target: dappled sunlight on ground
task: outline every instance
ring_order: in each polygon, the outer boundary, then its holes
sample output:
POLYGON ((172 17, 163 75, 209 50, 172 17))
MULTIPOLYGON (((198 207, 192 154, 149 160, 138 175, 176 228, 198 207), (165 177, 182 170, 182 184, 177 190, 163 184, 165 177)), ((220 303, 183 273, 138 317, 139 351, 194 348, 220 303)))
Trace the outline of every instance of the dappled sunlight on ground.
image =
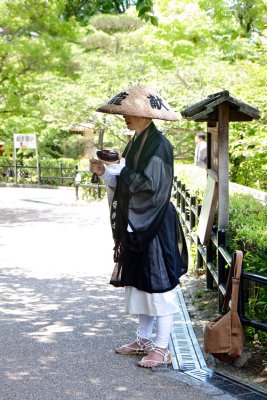
POLYGON ((1 271, 0 302, 1 306, 0 311, 1 337, 0 335, 1 367, 0 379, 5 381, 3 388, 8 388, 10 383, 36 380, 37 383, 48 379, 50 383, 55 379, 67 379, 67 375, 72 374, 72 370, 78 362, 82 376, 76 378, 77 382, 86 379, 90 365, 90 373, 88 377, 92 385, 100 385, 100 380, 91 372, 98 369, 98 358, 112 358, 116 357, 108 338, 120 345, 118 329, 123 330, 125 325, 134 323, 134 318, 124 316, 124 301, 123 290, 114 288, 108 284, 108 276, 76 278, 66 277, 55 279, 42 279, 33 277, 25 272, 21 273, 16 269, 9 268, 1 271), (98 348, 99 352, 95 354, 94 348, 98 348))
MULTIPOLYGON (((106 201, 77 205, 71 197, 74 193, 68 191, 65 198, 63 191, 16 189, 0 188, 0 266, 0 350, 1 358, 0 381, 0 398, 10 400, 122 400, 126 398, 130 400, 150 398, 161 400, 167 392, 169 398, 176 398, 178 389, 182 399, 194 398, 198 392, 193 388, 189 391, 181 383, 152 373, 137 366, 138 357, 125 357, 115 353, 113 349, 136 339, 137 321, 135 317, 125 315, 124 289, 109 285, 110 276, 114 266, 112 254, 113 242, 109 225, 108 206, 106 201)), ((208 396, 202 395, 199 399, 208 400, 208 396)))

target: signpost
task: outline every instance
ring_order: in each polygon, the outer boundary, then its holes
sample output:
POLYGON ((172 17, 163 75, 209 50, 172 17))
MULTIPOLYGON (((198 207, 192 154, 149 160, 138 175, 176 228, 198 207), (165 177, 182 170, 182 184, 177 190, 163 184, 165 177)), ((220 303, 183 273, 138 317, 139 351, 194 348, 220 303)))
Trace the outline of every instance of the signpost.
MULTIPOLYGON (((206 274, 207 288, 212 289, 214 275, 218 287, 226 284, 227 278, 226 260, 223 253, 226 245, 226 233, 229 227, 229 126, 231 122, 251 121, 260 118, 260 114, 259 110, 230 96, 229 92, 225 90, 208 96, 206 99, 200 101, 181 111, 182 116, 190 120, 207 123, 207 182, 201 212, 199 217, 197 233, 200 243, 198 246, 198 256, 201 257, 201 245, 206 246, 205 253, 206 274), (217 234, 216 242, 217 256, 217 270, 215 274, 212 254, 214 250, 213 241, 211 237, 217 203, 218 203, 217 234)), ((219 303, 221 308, 223 301, 221 289, 219 292, 219 303)))
POLYGON ((35 149, 36 151, 37 172, 38 185, 40 182, 39 164, 38 151, 38 144, 36 134, 32 133, 33 134, 14 134, 14 164, 15 178, 15 182, 17 182, 17 149, 35 149))
POLYGON ((204 201, 201 212, 199 222, 198 232, 202 245, 207 244, 210 238, 216 206, 218 201, 218 231, 226 231, 229 227, 229 126, 230 122, 239 121, 249 121, 260 118, 259 110, 230 96, 229 92, 225 90, 208 96, 207 98, 181 111, 182 116, 190 120, 207 123, 207 147, 208 151, 207 156, 207 173, 208 179, 204 197, 204 201))
POLYGON ((210 175, 207 176, 207 182, 204 194, 203 202, 201 212, 199 218, 197 233, 199 237, 201 243, 207 245, 210 238, 210 234, 212 230, 218 197, 218 184, 216 180, 210 175))

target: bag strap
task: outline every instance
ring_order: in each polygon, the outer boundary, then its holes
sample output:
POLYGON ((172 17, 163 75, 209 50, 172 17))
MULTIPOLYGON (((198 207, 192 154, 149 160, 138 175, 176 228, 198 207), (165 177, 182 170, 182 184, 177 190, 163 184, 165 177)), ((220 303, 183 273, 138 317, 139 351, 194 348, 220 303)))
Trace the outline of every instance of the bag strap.
POLYGON ((236 311, 237 311, 238 299, 240 279, 242 266, 243 256, 243 252, 239 250, 237 250, 233 252, 233 253, 231 265, 228 276, 226 288, 226 293, 224 298, 224 302, 222 308, 222 314, 225 314, 228 310, 228 308, 230 300, 232 300, 231 309, 231 310, 236 311))

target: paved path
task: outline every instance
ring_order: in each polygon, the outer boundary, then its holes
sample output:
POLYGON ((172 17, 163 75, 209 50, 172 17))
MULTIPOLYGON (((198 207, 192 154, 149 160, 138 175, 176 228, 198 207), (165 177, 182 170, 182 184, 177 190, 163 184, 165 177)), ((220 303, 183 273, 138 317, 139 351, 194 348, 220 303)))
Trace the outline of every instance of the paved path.
POLYGON ((75 202, 74 190, 31 189, 2 187, 0 191, 0 363, 0 400, 136 400, 169 399, 228 400, 233 398, 210 386, 173 370, 152 372, 136 366, 138 357, 125 357, 115 354, 113 349, 129 340, 137 328, 136 319, 124 314, 123 290, 114 288, 107 283, 113 267, 111 234, 108 222, 108 208, 106 200, 87 204, 75 202))

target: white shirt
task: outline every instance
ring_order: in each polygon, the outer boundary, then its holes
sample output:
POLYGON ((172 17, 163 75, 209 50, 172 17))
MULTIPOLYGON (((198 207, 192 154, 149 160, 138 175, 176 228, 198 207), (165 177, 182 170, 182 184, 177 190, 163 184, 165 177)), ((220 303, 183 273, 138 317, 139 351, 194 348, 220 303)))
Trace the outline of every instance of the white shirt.
POLYGON ((207 152, 207 142, 203 140, 204 141, 200 141, 196 146, 195 151, 195 155, 194 162, 195 160, 195 165, 204 167, 206 166, 207 152))
POLYGON ((114 163, 106 165, 104 174, 99 177, 104 180, 107 185, 113 188, 116 187, 116 181, 117 183, 116 176, 118 176, 125 165, 125 158, 121 158, 119 163, 114 163))

